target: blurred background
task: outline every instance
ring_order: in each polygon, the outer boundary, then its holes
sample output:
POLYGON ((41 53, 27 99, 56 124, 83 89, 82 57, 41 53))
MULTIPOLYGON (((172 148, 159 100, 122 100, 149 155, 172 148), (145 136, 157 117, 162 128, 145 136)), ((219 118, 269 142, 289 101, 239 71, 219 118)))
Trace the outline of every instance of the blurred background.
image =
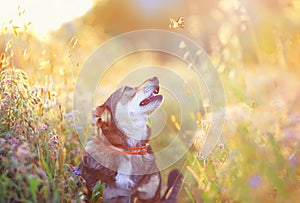
MULTIPOLYGON (((208 159, 202 159, 197 154, 201 149, 210 124, 208 105, 205 100, 201 105, 202 111, 194 112, 193 118, 198 120, 198 126, 193 146, 185 158, 178 165, 185 172, 185 180, 180 196, 181 202, 297 202, 300 197, 299 167, 300 97, 300 0, 214 0, 210 1, 188 0, 133 0, 127 1, 113 0, 72 0, 54 1, 39 0, 23 1, 19 0, 1 1, 0 18, 1 89, 2 116, 1 135, 1 201, 24 201, 29 198, 35 201, 51 200, 80 201, 84 190, 82 181, 72 173, 73 166, 78 164, 81 156, 77 136, 85 133, 84 126, 77 126, 75 132, 72 120, 75 116, 72 107, 73 92, 78 74, 88 57, 104 42, 120 34, 141 29, 162 29, 178 33, 191 39, 202 47, 216 68, 223 83, 226 99, 226 118, 221 140, 214 151, 208 159), (5 79, 15 74, 16 85, 20 78, 17 73, 8 72, 13 68, 20 68, 30 79, 20 82, 39 89, 35 95, 41 99, 39 113, 32 115, 32 131, 41 133, 33 143, 28 135, 19 132, 20 127, 29 123, 19 123, 22 111, 15 114, 18 125, 8 125, 12 119, 10 111, 4 111, 6 92, 14 90, 5 79), (169 30, 170 18, 176 19, 180 16, 184 17, 185 25, 183 29, 169 30), (53 154, 40 152, 44 147, 52 150, 53 154), (18 185, 29 185, 30 190, 23 189, 18 185), (24 166, 20 173, 19 166, 24 166), (28 175, 23 178, 22 173, 28 175)), ((127 58, 117 63, 121 70, 130 71, 130 67, 138 67, 144 64, 155 64, 163 66, 171 66, 178 69, 183 65, 180 61, 164 54, 145 52, 127 58)), ((168 139, 172 140, 180 128, 180 119, 175 106, 170 106, 172 114, 167 116, 168 139)), ((102 103, 117 86, 116 77, 121 73, 117 70, 105 79, 102 96, 97 102, 102 103)), ((28 112, 24 107, 27 100, 22 100, 22 110, 28 112)), ((168 170, 163 171, 164 181, 168 170)), ((34 112, 36 107, 30 106, 34 112)))

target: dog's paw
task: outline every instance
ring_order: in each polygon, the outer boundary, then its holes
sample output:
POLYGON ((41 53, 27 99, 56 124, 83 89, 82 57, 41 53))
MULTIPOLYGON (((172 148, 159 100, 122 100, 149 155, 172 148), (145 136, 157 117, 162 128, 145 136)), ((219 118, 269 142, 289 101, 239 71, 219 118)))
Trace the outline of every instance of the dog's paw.
POLYGON ((129 190, 133 189, 135 185, 133 181, 130 179, 130 175, 122 174, 118 173, 116 177, 116 185, 120 188, 129 190))

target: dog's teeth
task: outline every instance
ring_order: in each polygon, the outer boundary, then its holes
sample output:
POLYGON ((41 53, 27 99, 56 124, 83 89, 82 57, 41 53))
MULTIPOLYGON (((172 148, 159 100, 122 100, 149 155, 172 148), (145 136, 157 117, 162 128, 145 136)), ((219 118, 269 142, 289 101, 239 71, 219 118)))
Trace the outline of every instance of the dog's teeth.
POLYGON ((154 91, 153 93, 156 94, 160 93, 159 92, 159 87, 157 87, 154 91))

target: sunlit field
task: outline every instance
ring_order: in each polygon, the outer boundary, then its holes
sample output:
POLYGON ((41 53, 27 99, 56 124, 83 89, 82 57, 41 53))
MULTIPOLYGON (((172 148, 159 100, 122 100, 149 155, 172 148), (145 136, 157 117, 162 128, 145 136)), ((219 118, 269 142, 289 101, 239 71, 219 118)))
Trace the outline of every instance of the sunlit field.
MULTIPOLYGON (((85 202, 87 190, 84 181, 77 170, 83 152, 81 136, 87 134, 91 125, 75 125, 76 111, 73 107, 73 95, 77 77, 83 65, 96 48, 109 39, 119 34, 140 29, 163 29, 184 35, 200 45, 205 51, 216 68, 223 85, 226 99, 225 121, 220 140, 209 156, 204 158, 200 154, 210 124, 209 115, 209 104, 203 101, 200 108, 204 111, 192 112, 198 124, 196 132, 192 132, 195 139, 185 156, 170 168, 181 168, 184 178, 178 202, 299 202, 300 198, 300 24, 300 4, 299 0, 275 1, 266 0, 242 1, 235 0, 207 1, 190 0, 162 1, 153 0, 152 4, 145 0, 117 1, 102 0, 94 2, 81 9, 70 9, 63 3, 67 15, 56 22, 49 20, 49 28, 46 19, 42 25, 32 19, 38 18, 38 7, 12 5, 0 25, 0 196, 0 202, 85 202), (181 29, 169 30, 169 18, 184 16, 185 26, 181 29)), ((183 63, 162 54, 146 52, 132 55, 117 62, 102 80, 94 105, 100 105, 115 89, 125 73, 132 71, 131 67, 140 67, 144 64, 156 64, 173 67, 184 73, 183 63)), ((166 115, 165 142, 168 143, 180 129, 176 106, 165 100, 166 112, 174 112, 166 115)), ((94 189, 92 201, 100 203, 104 184, 99 183, 94 189)), ((153 140, 153 149, 162 149, 165 143, 153 140)), ((162 172, 164 190, 167 180, 167 174, 171 170, 167 169, 162 172)), ((178 44, 178 50, 183 48, 178 44)))

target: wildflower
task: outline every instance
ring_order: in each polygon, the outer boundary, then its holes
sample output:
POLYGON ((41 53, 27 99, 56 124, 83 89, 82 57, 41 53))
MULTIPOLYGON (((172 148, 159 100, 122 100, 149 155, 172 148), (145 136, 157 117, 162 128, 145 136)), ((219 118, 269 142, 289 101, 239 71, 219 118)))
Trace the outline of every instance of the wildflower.
POLYGON ((290 157, 290 162, 294 165, 298 164, 297 163, 297 157, 294 155, 290 157))
POLYGON ((45 124, 43 126, 39 128, 40 131, 48 129, 49 126, 45 124))
POLYGON ((83 127, 81 126, 76 126, 76 130, 81 131, 83 130, 83 127))
POLYGON ((19 143, 19 140, 17 138, 13 137, 11 139, 11 145, 15 145, 19 143))
POLYGON ((27 143, 24 143, 18 147, 17 150, 16 155, 20 158, 22 159, 29 158, 33 157, 33 153, 31 152, 27 143))
POLYGON ((71 128, 72 127, 77 130, 79 131, 83 130, 83 127, 82 126, 78 126, 75 124, 71 124, 71 128))
POLYGON ((252 177, 249 179, 249 182, 250 186, 255 188, 259 186, 262 182, 262 180, 260 176, 257 175, 252 177))
POLYGON ((50 147, 54 147, 54 145, 58 144, 59 145, 60 144, 58 138, 58 136, 54 134, 50 133, 51 136, 48 142, 48 143, 50 147))
POLYGON ((9 78, 5 80, 5 83, 12 83, 13 81, 13 79, 11 78, 9 78))
POLYGON ((74 149, 73 152, 74 154, 78 154, 80 151, 78 149, 74 149))
POLYGON ((11 138, 11 134, 9 133, 7 133, 5 137, 6 139, 10 139, 11 138))
POLYGON ((67 118, 72 118, 74 115, 74 113, 72 112, 68 113, 65 113, 64 117, 65 116, 67 118))
POLYGON ((0 143, 1 145, 6 143, 6 140, 4 138, 0 138, 0 143))
POLYGON ((81 175, 82 173, 82 169, 80 168, 79 170, 79 166, 73 166, 69 164, 68 168, 71 170, 73 175, 81 175))
POLYGON ((291 125, 293 126, 299 124, 300 122, 300 115, 299 115, 295 113, 289 113, 288 116, 289 116, 290 124, 291 125))

